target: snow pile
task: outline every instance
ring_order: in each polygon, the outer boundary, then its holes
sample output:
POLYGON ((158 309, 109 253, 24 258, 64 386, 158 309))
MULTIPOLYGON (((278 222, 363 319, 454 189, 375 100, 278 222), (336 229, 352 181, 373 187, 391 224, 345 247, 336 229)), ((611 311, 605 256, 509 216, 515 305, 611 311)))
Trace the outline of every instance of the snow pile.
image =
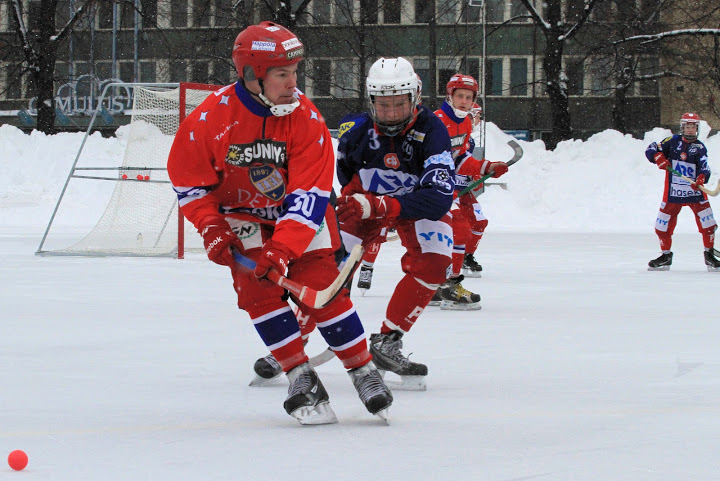
MULTIPOLYGON (((489 231, 533 232, 550 231, 581 232, 651 232, 662 193, 663 174, 645 159, 644 150, 650 142, 660 140, 672 133, 668 130, 654 129, 641 140, 610 130, 595 135, 585 142, 577 140, 562 142, 555 151, 546 151, 543 141, 519 142, 524 150, 524 157, 501 178, 489 182, 506 184, 507 190, 490 184, 480 199, 484 211, 490 222, 489 231)), ((0 163, 4 175, 0 176, 0 220, 3 224, 36 231, 46 226, 83 138, 83 133, 66 133, 48 136, 36 131, 27 136, 13 126, 0 126, 0 149, 3 153, 0 163)), ((64 218, 64 224, 86 226, 102 211, 113 187, 114 182, 72 179, 62 208, 65 213, 77 210, 78 215, 64 218), (92 206, 94 215, 90 216, 79 206, 92 206)), ((103 139, 98 132, 88 138, 77 166, 121 166, 126 140, 126 129, 121 127, 116 138, 103 139)), ((511 159, 513 152, 506 142, 511 138, 490 122, 486 128, 487 158, 495 161, 511 159)), ((716 173, 710 183, 714 184, 720 176, 720 136, 706 137, 701 134, 710 130, 704 123, 700 136, 709 149, 711 170, 716 173)), ((682 213, 678 227, 679 231, 692 232, 695 228, 692 216, 682 213)))

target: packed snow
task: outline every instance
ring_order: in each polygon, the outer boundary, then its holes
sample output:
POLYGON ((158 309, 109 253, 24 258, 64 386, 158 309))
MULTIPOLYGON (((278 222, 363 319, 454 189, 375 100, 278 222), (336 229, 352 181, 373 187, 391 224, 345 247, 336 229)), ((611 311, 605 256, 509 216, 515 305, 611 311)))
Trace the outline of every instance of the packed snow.
MULTIPOLYGON (((266 387, 250 388, 253 361, 267 353, 245 313, 237 310, 229 274, 197 253, 185 259, 46 257, 34 255, 83 138, 82 134, 26 135, 11 126, 0 126, 0 261, 2 268, 0 355, 0 456, 22 448, 29 456, 29 466, 22 473, 0 466, 0 479, 47 480, 143 480, 362 479, 425 480, 698 480, 720 479, 720 461, 716 453, 720 440, 720 327, 715 312, 720 273, 707 273, 702 258, 702 243, 689 209, 682 210, 674 241, 675 260, 670 272, 647 272, 647 261, 660 254, 653 226, 662 193, 663 174, 643 157, 646 146, 672 133, 657 128, 640 140, 611 130, 584 141, 567 141, 548 152, 541 141, 521 142, 525 156, 479 198, 490 224, 477 252, 484 277, 464 280, 465 287, 482 295, 482 311, 454 312, 428 307, 405 340, 404 352, 429 366, 428 392, 396 392, 389 427, 367 413, 337 360, 318 368, 340 422, 332 426, 302 427, 282 410, 287 384, 281 379, 266 387)), ((104 209, 115 182, 71 179, 72 194, 63 201, 58 241, 88 232, 104 209)), ((398 260, 403 251, 398 241, 383 245, 369 292, 352 296, 368 333, 377 332, 391 292, 402 275, 398 260)), ((89 137, 77 166, 120 166, 127 136, 122 128, 116 138, 89 137)), ((512 155, 507 136, 491 123, 487 125, 487 158, 507 161, 512 155)), ((701 135, 709 149, 713 188, 720 174, 720 136, 707 137, 701 135)), ((315 334, 307 348, 311 355, 323 349, 322 339, 315 334)))

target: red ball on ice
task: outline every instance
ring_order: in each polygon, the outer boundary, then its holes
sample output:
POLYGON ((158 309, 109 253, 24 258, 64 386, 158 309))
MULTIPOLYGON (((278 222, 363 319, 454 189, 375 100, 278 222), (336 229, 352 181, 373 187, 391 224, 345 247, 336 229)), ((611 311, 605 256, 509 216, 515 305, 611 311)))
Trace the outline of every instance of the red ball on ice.
POLYGON ((122 179, 126 179, 128 178, 127 174, 122 174, 122 179))
POLYGON ((150 176, 149 175, 145 175, 144 178, 145 182, 146 181, 150 179, 150 176))
POLYGON ((143 176, 140 174, 137 175, 137 180, 143 180, 143 176))
POLYGON ((8 457, 8 463, 10 467, 14 470, 18 471, 22 470, 27 466, 28 462, 28 456, 24 451, 20 450, 15 450, 10 453, 8 457))

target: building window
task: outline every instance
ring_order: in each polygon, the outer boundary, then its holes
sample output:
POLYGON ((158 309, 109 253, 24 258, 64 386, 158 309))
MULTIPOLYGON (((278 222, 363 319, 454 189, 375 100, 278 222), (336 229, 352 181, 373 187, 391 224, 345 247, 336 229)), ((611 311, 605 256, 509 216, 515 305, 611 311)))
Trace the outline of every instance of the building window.
POLYGON ((157 27, 157 0, 141 0, 141 21, 143 28, 153 28, 157 27))
POLYGON ((584 65, 583 60, 575 60, 569 59, 566 65, 567 85, 569 95, 582 96, 584 93, 584 65))
POLYGON ((434 2, 431 3, 426 0, 415 0, 415 23, 428 23, 432 17, 433 13, 431 10, 431 8, 434 2))
POLYGON ((112 29, 113 23, 113 2, 100 2, 97 5, 97 24, 98 29, 112 29))
POLYGON ((461 21, 471 23, 476 23, 480 22, 482 15, 482 7, 476 4, 472 4, 468 1, 464 1, 462 4, 461 21))
POLYGON ((504 21, 505 1, 507 0, 486 0, 487 3, 486 8, 486 17, 488 22, 500 23, 504 21))
POLYGON ((354 0, 337 0, 334 2, 335 12, 335 23, 338 25, 354 25, 354 0))
POLYGON ((518 59, 510 59, 510 95, 517 96, 527 96, 528 92, 528 61, 524 58, 518 59))
POLYGON ((451 77, 456 73, 458 73, 458 63, 455 59, 441 58, 437 62, 438 68, 438 74, 437 95, 443 97, 446 95, 446 86, 451 77))
POLYGON ((428 89, 430 85, 430 79, 429 58, 417 58, 412 61, 415 72, 419 75, 421 80, 423 84, 423 89, 422 94, 425 98, 429 98, 428 89))
MULTIPOLYGON (((524 4, 519 0, 510 0, 510 18, 513 18, 530 14, 524 4)), ((531 19, 529 18, 524 21, 530 21, 531 19)), ((603 3, 602 1, 598 3, 603 3)))
POLYGON ((209 74, 209 62, 204 60, 200 61, 196 61, 192 63, 192 74, 190 78, 190 82, 203 83, 208 82, 209 74))
POLYGON ((193 24, 194 26, 203 27, 210 27, 211 11, 211 0, 193 0, 193 10, 192 8, 193 24))
POLYGON ((611 85, 613 80, 611 72, 612 64, 612 59, 596 59, 590 64, 588 69, 590 76, 590 81, 591 95, 600 96, 608 96, 611 92, 611 85))
POLYGON ((188 77, 187 76, 187 68, 188 62, 185 60, 172 60, 169 65, 170 69, 170 82, 186 82, 188 77))
POLYGON ((118 67, 120 80, 127 82, 135 82, 134 62, 130 61, 120 61, 118 67))
POLYGON ((331 5, 329 1, 323 0, 313 0, 312 5, 312 11, 313 23, 316 25, 329 25, 331 22, 331 5))
POLYGON ((502 84, 503 74, 503 62, 501 58, 492 58, 486 60, 485 83, 485 91, 487 95, 498 96, 502 95, 503 88, 502 84))
POLYGON ((331 95, 331 81, 329 73, 331 70, 331 60, 326 60, 314 59, 312 63, 312 87, 313 85, 312 91, 313 97, 326 97, 331 95))
POLYGON ((335 60, 335 97, 342 98, 353 98, 357 96, 356 89, 354 83, 355 76, 354 69, 354 64, 352 59, 344 59, 340 60, 335 60))
POLYGON ((118 24, 119 28, 128 29, 134 28, 135 22, 135 11, 134 6, 126 3, 117 3, 118 13, 120 17, 118 24))
POLYGON ((437 0, 437 19, 438 23, 443 24, 455 24, 458 20, 458 9, 461 3, 460 0, 437 0))
POLYGON ((231 75, 236 75, 236 71, 233 65, 231 68, 226 61, 220 60, 215 60, 213 63, 213 76, 207 80, 211 83, 219 85, 226 85, 230 83, 231 75))
POLYGON ((23 78, 17 75, 21 65, 16 65, 14 69, 10 64, 5 64, 4 70, 6 71, 5 82, 5 96, 7 100, 15 99, 19 99, 23 98, 23 78))
POLYGON ((363 23, 367 25, 378 24, 378 0, 360 0, 360 14, 362 17, 363 23))
MULTIPOLYGON (((656 58, 646 58, 640 59, 637 74, 640 76, 647 76, 656 74, 660 72, 659 58, 655 57, 656 58)), ((638 94, 641 96, 659 96, 659 80, 656 78, 652 79, 639 81, 638 94)))
POLYGON ((172 2, 171 7, 171 27, 187 27, 188 13, 188 3, 185 1, 172 2))
POLYGON ((141 61, 140 64, 140 77, 138 81, 148 83, 153 83, 157 81, 157 67, 155 61, 141 61))
POLYGON ((401 24, 401 0, 384 0, 383 9, 384 21, 383 19, 384 24, 401 24))

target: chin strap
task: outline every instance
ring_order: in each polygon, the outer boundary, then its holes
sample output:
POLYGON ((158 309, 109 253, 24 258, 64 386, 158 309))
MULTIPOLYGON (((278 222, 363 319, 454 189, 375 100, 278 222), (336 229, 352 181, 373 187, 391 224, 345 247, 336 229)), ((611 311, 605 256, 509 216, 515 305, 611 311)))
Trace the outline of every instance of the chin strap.
POLYGON ((285 116, 290 114, 301 104, 297 98, 293 98, 293 102, 289 104, 285 104, 277 105, 273 103, 262 93, 258 94, 258 95, 263 102, 267 105, 273 115, 279 117, 285 116))

